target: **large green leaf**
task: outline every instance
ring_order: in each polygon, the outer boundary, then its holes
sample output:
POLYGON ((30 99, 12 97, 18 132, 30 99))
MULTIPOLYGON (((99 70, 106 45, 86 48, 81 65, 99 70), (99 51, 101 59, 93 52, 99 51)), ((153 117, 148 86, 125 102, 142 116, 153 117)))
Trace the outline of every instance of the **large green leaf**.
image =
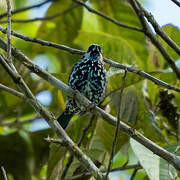
MULTIPOLYGON (((178 27, 171 25, 173 24, 170 24, 163 26, 162 29, 169 37, 170 38, 178 45, 176 46, 180 46, 180 31, 178 27)), ((172 58, 175 60, 179 58, 179 55, 168 45, 165 41, 161 39, 161 41, 163 45, 172 58)))
MULTIPOLYGON (((99 135, 100 139, 100 140, 103 145, 108 153, 110 153, 111 152, 112 144, 115 132, 115 127, 109 124, 105 121, 101 119, 98 119, 97 127, 95 128, 97 128, 97 132, 96 133, 98 137, 99 135)), ((122 146, 128 141, 129 137, 125 134, 120 131, 119 132, 119 133, 117 137, 116 150, 116 152, 119 151, 122 146)))
POLYGON ((66 148, 55 144, 52 144, 50 147, 50 153, 48 163, 47 176, 47 180, 58 180, 60 177, 64 166, 63 163, 64 157, 66 153, 66 148))
POLYGON ((160 180, 159 175, 159 164, 160 158, 148 149, 133 139, 131 137, 130 142, 131 146, 134 152, 140 163, 145 170, 150 180, 160 180))
MULTIPOLYGON (((155 70, 163 69, 169 66, 167 62, 158 50, 153 46, 151 46, 151 50, 148 59, 148 70, 152 71, 155 70)), ((178 28, 174 26, 170 25, 167 25, 162 28, 162 29, 169 37, 170 38, 179 46, 180 46, 180 32, 178 28)), ((174 60, 177 60, 179 57, 179 55, 163 40, 158 36, 157 37, 160 41, 165 49, 174 60)))
POLYGON ((121 63, 125 63, 132 64, 135 62, 137 62, 137 58, 135 52, 132 48, 128 43, 128 42, 123 39, 120 37, 109 34, 102 32, 85 32, 81 31, 79 34, 78 38, 75 40, 75 44, 76 43, 82 47, 87 50, 90 44, 95 43, 101 45, 103 53, 103 57, 104 56, 108 58, 111 58, 121 63), (83 40, 86 39, 86 41, 83 40))
MULTIPOLYGON (((27 143, 23 137, 18 133, 20 132, 15 132, 10 134, 3 136, 5 135, 1 135, 0 138, 0 142, 1 146, 0 151, 0 163, 5 169, 7 173, 11 174, 14 178, 15 179, 22 180, 26 179, 27 180, 31 180, 30 167, 30 163, 29 165, 30 160, 32 157, 32 155, 29 148, 27 143)), ((4 178, 1 172, 0 175, 0 179, 4 179, 4 178)))
MULTIPOLYGON (((163 159, 161 157, 160 159, 160 180, 169 180, 171 179, 169 175, 170 172, 171 174, 174 178, 175 178, 177 174, 175 173, 177 173, 175 169, 172 165, 169 165, 169 163, 163 159)), ((170 152, 176 154, 174 155, 180 156, 180 150, 179 145, 180 147, 180 142, 176 143, 178 144, 169 145, 165 147, 164 148, 170 152)))
MULTIPOLYGON (((142 68, 146 70, 147 49, 146 39, 143 33, 142 33, 125 28, 120 27, 105 19, 101 17, 97 16, 98 18, 99 27, 100 31, 105 32, 109 34, 121 37, 127 41, 134 49, 136 53, 136 54, 139 58, 140 59, 138 65, 142 68)), ((120 1, 112 0, 108 0, 110 1, 102 0, 100 4, 98 1, 92 0, 91 0, 93 7, 98 10, 105 13, 106 14, 122 23, 133 26, 140 27, 141 27, 138 19, 136 15, 126 0, 118 0, 120 1)), ((118 52, 121 53, 121 51, 118 52)))
MULTIPOLYGON (((37 37, 45 40, 54 42, 62 44, 71 44, 76 36, 78 35, 78 32, 81 26, 82 20, 82 15, 83 11, 81 6, 79 6, 62 15, 47 21, 43 21, 38 31, 37 36, 37 37)), ((46 14, 47 17, 57 13, 62 12, 66 10, 72 6, 72 1, 70 0, 61 0, 57 1, 54 1, 48 9, 47 13, 46 14)), ((43 48, 38 46, 38 48, 33 48, 35 52, 44 52, 45 48, 43 46, 43 48)))

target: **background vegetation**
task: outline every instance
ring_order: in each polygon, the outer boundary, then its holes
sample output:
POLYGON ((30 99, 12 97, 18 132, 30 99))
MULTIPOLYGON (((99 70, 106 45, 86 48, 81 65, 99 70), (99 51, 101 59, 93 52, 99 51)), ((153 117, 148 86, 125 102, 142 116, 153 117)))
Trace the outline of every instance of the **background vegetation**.
MULTIPOLYGON (((178 73, 171 69, 171 65, 166 54, 178 65, 180 38, 180 32, 178 28, 170 24, 161 28, 160 32, 166 33, 176 44, 177 48, 164 41, 164 40, 155 27, 147 28, 134 11, 133 2, 138 5, 137 1, 115 0, 92 0, 85 3, 89 7, 103 13, 113 19, 108 19, 89 11, 83 4, 69 0, 49 1, 35 2, 36 4, 40 3, 39 7, 12 13, 12 23, 11 28, 14 32, 25 36, 19 37, 12 35, 11 40, 12 45, 18 48, 36 64, 60 80, 67 84, 68 76, 73 64, 79 60, 82 55, 58 48, 52 45, 42 46, 42 42, 29 42, 28 37, 33 37, 50 42, 65 45, 72 48, 86 51, 90 44, 95 43, 100 45, 103 51, 103 56, 133 69, 142 71, 127 72, 123 85, 124 70, 112 66, 106 62, 107 74, 108 78, 107 95, 101 106, 106 112, 116 117, 121 101, 120 120, 139 132, 153 142, 176 155, 180 155, 179 142, 179 119, 180 95, 178 87, 179 83, 178 73), (165 82, 171 86, 161 86, 158 82, 154 83, 155 78, 165 82), (41 13, 47 8, 45 15, 38 19, 36 15, 38 9, 41 13), (153 76, 148 81, 144 71, 153 76), (150 36, 147 32, 153 28, 150 36), (121 87, 125 88, 121 96, 121 87), (160 43, 154 43, 153 38, 160 43), (161 47, 166 51, 164 55, 161 47)), ((66 147, 44 141, 45 136, 57 137, 54 132, 41 117, 25 100, 13 95, 0 86, 0 165, 4 167, 9 179, 22 180, 44 179, 55 180, 60 178, 67 168, 67 164, 70 160, 71 154, 66 147)), ((115 151, 110 178, 141 180, 140 179, 168 180, 177 177, 178 173, 173 166, 169 166, 168 162, 156 155, 126 134, 120 128, 117 138, 115 151)), ((87 113, 80 117, 74 115, 66 132, 75 143, 79 144, 83 152, 89 156, 100 170, 107 171, 108 166, 114 140, 115 128, 100 117, 87 113)), ((36 75, 26 68, 23 63, 14 59, 14 65, 36 98, 51 112, 57 117, 64 109, 67 95, 36 75)), ((78 175, 82 175, 79 179, 93 178, 75 157, 66 174, 66 179, 77 179, 78 175)), ((7 25, 7 16, 2 14, 7 12, 6 0, 0 4, 0 38, 7 42, 7 35, 3 33, 7 25)), ((0 83, 10 88, 20 90, 1 65, 0 78, 0 83)), ((10 7, 15 10, 25 7, 25 0, 13 0, 10 7)), ((6 179, 1 170, 0 179, 6 179)), ((0 52, 5 54, 1 43, 0 52)), ((31 1, 27 1, 26 4, 32 5, 31 1)), ((141 13, 144 9, 139 9, 141 13)), ((147 26, 147 16, 145 20, 147 26)))

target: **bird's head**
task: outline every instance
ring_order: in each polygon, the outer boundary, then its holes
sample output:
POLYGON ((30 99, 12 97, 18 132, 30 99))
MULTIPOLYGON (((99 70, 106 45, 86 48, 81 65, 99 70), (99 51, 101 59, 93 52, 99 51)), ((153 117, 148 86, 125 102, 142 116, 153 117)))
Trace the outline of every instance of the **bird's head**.
POLYGON ((86 54, 88 57, 97 59, 102 60, 103 59, 102 56, 102 51, 100 46, 96 44, 91 44, 89 47, 87 52, 86 53, 86 54))

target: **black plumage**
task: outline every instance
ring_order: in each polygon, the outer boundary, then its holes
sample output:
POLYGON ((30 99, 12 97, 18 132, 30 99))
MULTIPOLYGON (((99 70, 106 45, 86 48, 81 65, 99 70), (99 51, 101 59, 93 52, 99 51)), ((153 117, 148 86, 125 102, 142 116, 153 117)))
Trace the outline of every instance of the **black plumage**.
MULTIPOLYGON (((102 52, 100 46, 95 44, 93 44, 89 46, 88 50, 82 58, 73 67, 70 73, 68 84, 72 89, 77 90, 85 96, 93 103, 97 105, 99 104, 105 93, 106 83, 106 75, 105 68, 103 62, 102 52)), ((73 98, 69 97, 68 98, 66 103, 66 107, 63 113, 59 116, 58 121, 63 128, 65 129, 67 126, 70 120, 74 114, 80 113, 80 109, 76 104, 75 100, 73 98)))

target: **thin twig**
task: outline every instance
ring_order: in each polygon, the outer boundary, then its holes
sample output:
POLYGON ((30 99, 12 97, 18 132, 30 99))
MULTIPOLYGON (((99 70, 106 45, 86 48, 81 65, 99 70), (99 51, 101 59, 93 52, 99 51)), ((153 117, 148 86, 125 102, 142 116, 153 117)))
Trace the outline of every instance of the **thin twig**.
POLYGON ((7 61, 13 70, 16 71, 16 67, 15 69, 11 56, 11 8, 10 1, 8 0, 6 0, 7 8, 7 17, 8 21, 6 22, 8 22, 7 27, 7 43, 8 41, 7 46, 7 61))
POLYGON ((3 174, 4 180, 8 180, 6 172, 3 166, 1 166, 1 169, 3 174))
POLYGON ((22 91, 26 96, 27 98, 26 100, 34 109, 36 111, 44 118, 53 130, 57 133, 58 137, 67 143, 67 147, 76 157, 81 163, 96 179, 103 180, 103 175, 89 157, 86 156, 74 143, 69 137, 63 129, 59 124, 53 115, 46 110, 37 100, 32 93, 22 78, 18 73, 17 71, 13 71, 9 65, 6 62, 1 53, 0 55, 0 62, 4 68, 8 73, 11 77, 15 83, 22 91))
POLYGON ((8 44, 7 49, 7 57, 8 61, 12 63, 11 60, 11 10, 10 1, 8 0, 6 0, 7 8, 7 24, 8 22, 7 27, 7 40, 8 44))
POLYGON ((152 14, 150 13, 145 9, 141 6, 141 4, 137 1, 138 4, 140 9, 141 9, 142 12, 144 12, 144 14, 149 22, 151 23, 154 28, 154 29, 159 36, 172 48, 173 48, 175 52, 179 55, 180 55, 180 47, 165 33, 161 28, 157 22, 154 18, 152 14))
MULTIPOLYGON (((77 49, 71 48, 65 45, 58 44, 51 42, 43 40, 41 40, 37 38, 30 37, 28 36, 22 35, 13 31, 11 31, 11 35, 12 35, 21 39, 23 39, 23 40, 32 42, 40 44, 44 46, 48 46, 63 50, 67 51, 73 54, 81 54, 81 55, 85 53, 85 51, 82 51, 77 49)), ((6 29, 1 26, 0 27, 0 31, 4 33, 5 34, 7 33, 6 29)))
POLYGON ((133 180, 135 177, 138 171, 139 170, 135 168, 130 178, 130 180, 133 180))
POLYGON ((178 6, 180 7, 180 2, 177 0, 170 0, 173 2, 178 6))
POLYGON ((75 2, 82 5, 83 6, 89 11, 102 17, 115 24, 121 27, 126 28, 137 31, 142 32, 143 32, 143 30, 139 28, 123 24, 116 20, 103 13, 92 8, 86 4, 82 1, 78 0, 72 0, 75 2))
MULTIPOLYGON (((52 15, 44 17, 40 17, 29 19, 12 19, 11 21, 14 23, 26 23, 38 21, 43 21, 50 20, 54 18, 58 17, 67 13, 73 9, 79 6, 77 4, 73 4, 75 5, 72 5, 68 8, 65 10, 61 12, 56 13, 52 15)), ((0 23, 7 23, 7 20, 1 20, 0 23)))
POLYGON ((130 3, 137 15, 137 16, 139 19, 143 27, 145 35, 151 40, 152 44, 154 44, 155 47, 159 50, 162 55, 174 72, 178 78, 179 80, 180 78, 180 71, 178 67, 176 65, 174 61, 170 56, 162 45, 158 40, 153 33, 146 20, 144 16, 144 14, 140 8, 136 0, 129 0, 130 3))
MULTIPOLYGON (((78 147, 80 147, 83 140, 86 135, 86 133, 91 126, 94 118, 95 116, 96 115, 92 115, 86 127, 83 129, 83 133, 81 137, 78 142, 78 147)), ((68 159, 68 161, 64 170, 61 177, 61 180, 64 180, 65 177, 68 171, 68 170, 70 167, 72 163, 74 158, 72 153, 68 159)))
POLYGON ((64 146, 68 146, 67 142, 63 139, 58 138, 60 139, 50 138, 49 136, 46 138, 43 139, 50 143, 54 143, 59 144, 64 146))
POLYGON ((108 176, 112 168, 113 160, 114 155, 116 147, 116 143, 118 135, 119 127, 121 116, 121 107, 123 92, 125 83, 126 73, 127 75, 127 70, 125 70, 124 75, 122 78, 122 83, 120 91, 119 107, 118 109, 117 120, 116 128, 113 140, 111 152, 109 162, 107 171, 106 175, 106 179, 108 179, 108 176))
POLYGON ((0 126, 12 128, 10 127, 20 127, 24 125, 25 124, 31 123, 37 119, 42 118, 40 117, 35 117, 33 118, 28 120, 22 121, 18 121, 3 123, 4 122, 0 123, 0 126))
MULTIPOLYGON (((147 79, 148 79, 156 84, 160 86, 162 86, 168 89, 174 90, 175 91, 180 92, 180 88, 175 86, 173 86, 163 81, 156 78, 145 72, 141 70, 135 69, 131 67, 118 63, 110 59, 106 58, 104 58, 104 62, 108 63, 109 64, 113 67, 114 67, 126 70, 124 69, 126 69, 130 72, 135 73, 147 79)), ((17 37, 26 41, 28 41, 40 44, 44 46, 48 46, 52 47, 66 51, 71 52, 69 53, 82 55, 86 52, 84 51, 72 48, 69 47, 64 45, 58 44, 52 42, 41 40, 37 38, 30 37, 23 35, 17 33, 13 31, 11 31, 11 33, 12 35, 17 37)), ((6 49, 6 45, 4 41, 0 38, 0 48, 6 49)), ((0 27, 0 31, 6 34, 6 29, 1 26, 0 27)))
MULTIPOLYGON (((138 163, 139 164, 129 165, 124 167, 116 168, 112 169, 111 172, 120 171, 125 170, 137 168, 135 169, 142 169, 142 166, 138 163)), ((88 172, 84 173, 81 173, 72 177, 65 179, 66 180, 74 180, 83 178, 88 177, 92 174, 89 173, 88 172)), ((106 171, 102 171, 105 173, 106 173, 106 171)))
POLYGON ((19 92, 4 85, 0 83, 0 89, 3 90, 4 90, 18 97, 25 99, 25 98, 24 94, 19 92))
MULTIPOLYGON (((47 0, 45 1, 35 5, 29 6, 22 8, 11 11, 11 15, 13 15, 17 13, 18 13, 31 9, 39 7, 49 2, 54 1, 52 0, 47 0)), ((6 13, 0 14, 0 19, 7 16, 7 11, 6 13)))

